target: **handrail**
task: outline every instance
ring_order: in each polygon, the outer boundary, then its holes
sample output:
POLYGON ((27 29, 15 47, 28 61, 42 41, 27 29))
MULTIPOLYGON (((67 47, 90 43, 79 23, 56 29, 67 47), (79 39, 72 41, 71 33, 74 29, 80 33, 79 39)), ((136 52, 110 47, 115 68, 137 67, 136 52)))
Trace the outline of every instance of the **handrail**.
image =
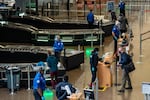
POLYGON ((150 37, 143 39, 142 41, 149 39, 150 39, 150 37))
POLYGON ((140 34, 143 35, 149 33, 150 33, 150 31, 145 32, 140 34))
POLYGON ((142 36, 148 34, 146 33, 150 33, 150 31, 146 31, 148 32, 141 33, 140 36, 140 57, 142 54, 142 42, 148 39, 150 39, 150 37, 149 37, 142 39, 142 36))

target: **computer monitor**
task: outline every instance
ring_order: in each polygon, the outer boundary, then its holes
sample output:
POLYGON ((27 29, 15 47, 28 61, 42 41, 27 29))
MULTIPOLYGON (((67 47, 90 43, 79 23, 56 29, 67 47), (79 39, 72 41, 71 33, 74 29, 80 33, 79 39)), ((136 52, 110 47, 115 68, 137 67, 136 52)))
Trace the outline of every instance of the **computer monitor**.
POLYGON ((94 91, 91 89, 84 89, 84 92, 85 100, 95 100, 94 95, 94 91))

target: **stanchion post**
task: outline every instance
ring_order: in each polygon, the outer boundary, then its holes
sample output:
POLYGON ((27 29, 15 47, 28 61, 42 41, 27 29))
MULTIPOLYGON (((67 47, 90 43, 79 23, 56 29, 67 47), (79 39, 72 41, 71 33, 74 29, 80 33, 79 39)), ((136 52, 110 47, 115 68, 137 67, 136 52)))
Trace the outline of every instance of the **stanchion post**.
POLYGON ((103 32, 102 34, 100 29, 102 26, 102 22, 103 24, 102 20, 100 20, 99 25, 100 38, 100 47, 104 46, 103 45, 102 41, 103 43, 102 38, 103 40, 102 36, 103 32))
POLYGON ((140 13, 139 17, 140 16, 139 20, 139 24, 140 34, 139 32, 140 36, 140 44, 139 49, 140 49, 139 53, 140 53, 139 57, 139 61, 136 63, 142 63, 142 61, 141 57, 143 57, 142 52, 142 34, 141 34, 143 26, 143 19, 144 9, 141 5, 141 9, 139 15, 140 13))
POLYGON ((93 48, 93 33, 91 33, 91 48, 93 48))
POLYGON ((117 61, 116 59, 115 64, 115 86, 119 85, 118 84, 118 80, 117 82, 118 77, 117 74, 118 76, 117 72, 118 73, 117 69, 118 71, 117 61))
POLYGON ((15 94, 14 93, 14 88, 13 83, 14 85, 13 78, 13 72, 12 71, 13 69, 11 67, 10 72, 11 84, 10 82, 11 86, 11 95, 15 94))
POLYGON ((81 47, 79 43, 78 47, 78 51, 80 51, 80 47, 81 47))
POLYGON ((150 100, 149 95, 150 94, 145 94, 144 96, 144 100, 150 100))
POLYGON ((140 57, 142 54, 142 34, 140 34, 140 57))
POLYGON ((28 65, 28 90, 30 90, 30 65, 28 65))
POLYGON ((117 63, 120 61, 120 57, 119 56, 119 61, 116 60, 115 63, 115 83, 116 81, 115 86, 119 86, 122 85, 118 83, 119 75, 119 69, 120 65, 117 63))
POLYGON ((102 34, 100 30, 100 47, 104 46, 103 45, 102 41, 103 37, 102 39, 102 34))
POLYGON ((95 100, 98 100, 98 78, 96 76, 96 95, 95 100))

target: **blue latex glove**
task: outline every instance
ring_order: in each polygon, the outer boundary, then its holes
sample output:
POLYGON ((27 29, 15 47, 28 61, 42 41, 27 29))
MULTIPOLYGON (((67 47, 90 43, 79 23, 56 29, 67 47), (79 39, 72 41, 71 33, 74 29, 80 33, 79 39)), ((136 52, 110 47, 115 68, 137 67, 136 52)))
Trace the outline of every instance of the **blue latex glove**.
POLYGON ((43 96, 40 98, 43 100, 45 100, 45 97, 43 96))
POLYGON ((117 40, 119 39, 115 36, 114 39, 117 40))
POLYGON ((95 71, 95 69, 96 68, 92 67, 92 71, 95 71))

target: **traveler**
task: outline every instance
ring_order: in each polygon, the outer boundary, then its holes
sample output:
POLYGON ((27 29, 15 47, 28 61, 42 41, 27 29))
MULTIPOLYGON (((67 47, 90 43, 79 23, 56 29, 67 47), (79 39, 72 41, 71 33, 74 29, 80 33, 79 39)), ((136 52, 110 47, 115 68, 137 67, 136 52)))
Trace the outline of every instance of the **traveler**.
POLYGON ((129 27, 127 18, 121 13, 118 19, 118 20, 120 23, 120 30, 121 34, 124 33, 128 32, 127 31, 127 25, 129 27))
POLYGON ((131 81, 128 71, 127 73, 124 67, 124 66, 128 64, 132 61, 131 57, 127 54, 125 48, 121 48, 119 51, 121 59, 119 62, 120 67, 121 65, 122 71, 122 82, 121 89, 117 91, 120 92, 124 92, 125 90, 126 89, 132 89, 131 81), (128 82, 128 87, 126 88, 125 85, 126 87, 126 82, 128 82))
POLYGON ((52 88, 55 88, 56 83, 57 85, 57 80, 58 66, 57 68, 58 61, 56 57, 52 55, 51 51, 49 49, 48 51, 48 56, 46 62, 47 60, 47 64, 50 69, 50 73, 51 81, 52 88))
POLYGON ((117 19, 116 14, 114 11, 113 11, 111 11, 111 18, 114 23, 117 19))
POLYGON ((58 100, 64 100, 68 98, 66 97, 71 95, 71 94, 76 92, 76 90, 72 85, 72 84, 68 82, 69 78, 67 75, 65 75, 62 82, 58 83, 56 86, 56 95, 58 100))

